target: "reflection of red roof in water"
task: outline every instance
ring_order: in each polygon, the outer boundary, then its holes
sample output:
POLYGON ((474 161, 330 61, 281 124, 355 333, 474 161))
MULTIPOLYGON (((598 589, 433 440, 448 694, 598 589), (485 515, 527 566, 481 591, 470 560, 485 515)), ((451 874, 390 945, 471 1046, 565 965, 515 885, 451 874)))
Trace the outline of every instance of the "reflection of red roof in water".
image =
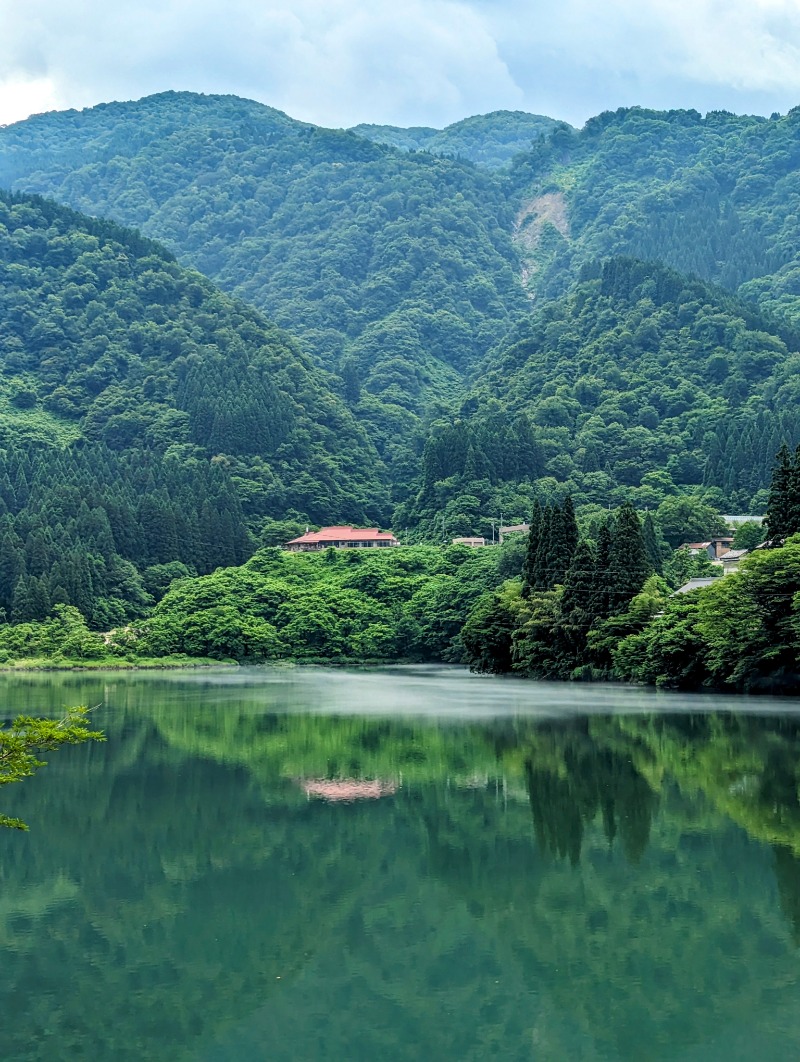
POLYGON ((352 801, 362 799, 375 799, 395 793, 398 787, 395 783, 378 780, 336 779, 303 779, 301 783, 302 788, 309 797, 316 797, 330 801, 352 801))

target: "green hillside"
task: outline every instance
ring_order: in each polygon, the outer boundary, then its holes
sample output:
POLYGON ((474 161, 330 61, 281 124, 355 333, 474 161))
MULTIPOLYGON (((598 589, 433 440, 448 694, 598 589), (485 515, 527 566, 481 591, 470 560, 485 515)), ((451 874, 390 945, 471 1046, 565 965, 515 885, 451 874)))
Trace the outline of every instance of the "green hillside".
POLYGON ((564 127, 513 163, 514 185, 523 198, 517 224, 518 247, 527 259, 528 284, 534 293, 553 295, 563 292, 575 279, 582 264, 599 257, 623 254, 659 261, 732 289, 796 316, 799 311, 795 262, 800 246, 797 206, 800 189, 800 108, 780 117, 737 116, 727 112, 657 111, 625 108, 591 118, 580 132, 564 127))
POLYGON ((569 295, 547 303, 521 325, 488 358, 459 413, 435 424, 427 440, 416 500, 404 506, 405 522, 432 530, 443 517, 452 534, 491 533, 490 520, 501 515, 522 517, 534 493, 546 498, 569 490, 577 504, 617 505, 628 499, 642 509, 657 507, 665 498, 680 493, 698 493, 723 511, 761 511, 774 459, 782 440, 800 438, 797 373, 800 366, 800 334, 735 296, 661 266, 620 258, 584 270, 583 278, 569 295))
POLYGON ((166 92, 134 103, 102 106, 82 112, 46 113, 0 131, 0 185, 47 195, 88 214, 107 216, 164 242, 185 262, 269 313, 306 343, 325 364, 335 366, 351 352, 365 387, 379 394, 389 386, 372 360, 375 329, 390 321, 381 338, 382 362, 390 365, 395 353, 412 361, 423 386, 439 364, 459 370, 474 362, 504 333, 511 313, 522 305, 510 236, 511 210, 494 179, 471 166, 424 154, 409 155, 370 142, 349 132, 323 129, 296 122, 268 107, 235 98, 166 92))
POLYGON ((351 131, 374 142, 385 144, 407 151, 426 151, 432 154, 464 159, 492 170, 507 166, 514 156, 529 149, 532 143, 541 139, 561 124, 551 118, 519 111, 497 111, 488 114, 469 117, 439 130, 427 127, 404 128, 384 125, 364 124, 353 127, 351 131))
POLYGON ((99 622, 145 606, 165 574, 155 571, 142 583, 144 570, 175 562, 201 572, 245 559, 265 524, 277 519, 379 522, 388 520, 388 499, 376 450, 331 387, 329 378, 258 312, 223 295, 204 277, 181 268, 163 247, 111 223, 85 218, 55 204, 27 196, 0 195, 0 541, 0 606, 18 619, 41 615, 56 601, 76 604, 99 622))
MULTIPOLYGON (((373 447, 365 463, 337 428, 319 444, 338 460, 353 453, 346 494, 358 480, 356 509, 375 521, 391 511, 376 479, 389 483, 395 525, 422 537, 490 532, 490 519, 525 515, 535 491, 544 499, 572 490, 577 504, 656 506, 674 493, 692 493, 725 510, 759 508, 777 446, 798 441, 794 393, 796 276, 799 111, 770 119, 635 108, 599 115, 578 132, 561 123, 500 172, 485 168, 501 141, 510 150, 550 121, 513 112, 479 116, 439 131, 372 127, 356 133, 318 129, 250 100, 165 92, 134 103, 42 115, 0 131, 0 181, 53 196, 88 213, 107 215, 166 241, 178 257, 288 326, 310 356, 337 373, 336 388, 373 447), (479 160, 485 167, 435 155, 438 150, 479 160)), ((247 517, 292 509, 322 522, 333 520, 340 480, 314 472, 310 481, 291 475, 291 492, 251 485, 240 492, 247 517)), ((216 369, 216 391, 247 387, 227 355, 216 369)), ((241 442, 213 439, 189 437, 242 463, 241 442)), ((26 412, 27 431, 69 432, 69 421, 44 426, 45 403, 36 422, 26 412)))

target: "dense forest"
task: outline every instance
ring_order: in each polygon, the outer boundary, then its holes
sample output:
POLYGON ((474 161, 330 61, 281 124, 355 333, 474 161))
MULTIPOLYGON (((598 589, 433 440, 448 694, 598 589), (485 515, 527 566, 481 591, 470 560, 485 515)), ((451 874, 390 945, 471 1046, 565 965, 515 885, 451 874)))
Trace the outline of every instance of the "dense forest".
POLYGON ((472 116, 450 125, 441 130, 425 127, 400 128, 382 125, 364 124, 353 127, 351 131, 364 138, 408 151, 420 151, 466 160, 493 170, 502 168, 510 163, 515 156, 530 149, 530 147, 562 124, 553 119, 518 111, 498 111, 483 115, 472 116))
MULTIPOLYGON (((0 130, 0 183, 15 189, 1 198, 0 603, 7 620, 28 625, 2 643, 7 656, 68 655, 185 655, 251 659, 471 659, 475 667, 563 677, 599 673, 681 684, 684 679, 643 663, 645 627, 693 604, 665 601, 669 591, 700 568, 670 554, 683 541, 724 531, 719 512, 774 512, 769 480, 777 451, 799 439, 796 384, 800 344, 793 308, 798 121, 795 113, 772 119, 630 109, 599 116, 579 131, 537 116, 500 111, 436 130, 321 130, 250 100, 169 92, 133 103, 41 115, 0 130), (389 524, 419 547, 384 558, 284 558, 269 552, 306 524, 389 524), (561 520, 566 505, 571 513, 570 547, 553 578, 537 576, 533 541, 469 557, 438 548, 460 534, 493 537, 498 522, 561 520), (645 561, 626 566, 637 578, 604 603, 580 579, 604 583, 641 538, 645 561), (125 629, 119 642, 92 642, 89 631, 125 629), (482 625, 494 629, 492 649, 475 637, 482 625)), ((755 685, 760 664, 745 676, 726 670, 698 682, 755 685)), ((791 557, 791 540, 774 556, 791 557)))
POLYGON ((464 375, 505 333, 527 302, 517 280, 517 256, 512 245, 513 209, 495 178, 472 165, 421 153, 410 154, 374 143, 349 132, 321 129, 294 121, 268 107, 234 98, 167 93, 132 104, 116 104, 80 112, 42 115, 0 131, 0 184, 49 196, 88 214, 106 216, 162 241, 184 262, 269 314, 301 340, 306 351, 340 375, 342 391, 385 454, 400 492, 410 474, 428 411, 453 398, 464 375))
POLYGON ((89 214, 102 214, 164 241, 180 259, 267 312, 299 338, 309 355, 337 374, 339 390, 384 460, 399 527, 428 536, 435 521, 457 533, 482 532, 505 511, 521 518, 534 493, 552 496, 552 482, 570 489, 578 503, 658 505, 676 486, 728 511, 759 507, 778 442, 797 442, 789 391, 798 342, 792 327, 793 265, 800 239, 793 226, 798 130, 796 113, 770 119, 633 108, 592 118, 582 130, 511 112, 479 116, 439 131, 369 128, 352 132, 318 129, 250 100, 167 92, 133 103, 41 115, 0 131, 0 183, 52 196, 89 214), (429 452, 450 448, 453 458, 419 476, 421 454, 430 436, 429 452), (722 286, 716 290, 664 271, 660 262, 722 286), (634 256, 647 268, 602 265, 607 257, 634 256), (454 417, 465 440, 440 443, 454 417), (500 142, 517 151, 513 158, 492 155, 500 142), (430 480, 448 483, 431 496, 430 480))
POLYGON ((470 393, 449 417, 433 423, 423 452, 417 495, 401 507, 400 523, 424 527, 429 534, 442 518, 454 535, 490 532, 490 519, 502 513, 526 514, 532 497, 570 491, 576 504, 618 505, 627 500, 642 510, 656 508, 669 497, 693 492, 724 512, 763 512, 775 454, 785 440, 799 438, 797 374, 800 332, 724 291, 664 267, 617 257, 586 268, 570 295, 546 303, 512 332, 485 361, 470 393))
POLYGON ((381 462, 369 439, 331 387, 330 378, 256 311, 221 294, 202 275, 182 269, 164 248, 108 222, 88 219, 41 199, 0 194, 0 350, 2 358, 0 385, 0 604, 9 620, 42 619, 54 603, 74 604, 101 629, 143 611, 171 574, 202 572, 245 560, 268 527, 287 518, 295 529, 299 519, 380 520, 388 517, 388 495, 382 484, 381 462))
POLYGON ((580 131, 563 126, 512 162, 513 182, 524 198, 519 239, 528 259, 527 281, 536 294, 564 292, 586 262, 608 255, 624 254, 664 262, 679 270, 722 284, 770 307, 779 307, 792 318, 797 312, 795 261, 800 234, 796 212, 800 155, 800 109, 766 118, 713 111, 704 116, 693 110, 656 111, 635 107, 604 113, 589 120, 580 131))

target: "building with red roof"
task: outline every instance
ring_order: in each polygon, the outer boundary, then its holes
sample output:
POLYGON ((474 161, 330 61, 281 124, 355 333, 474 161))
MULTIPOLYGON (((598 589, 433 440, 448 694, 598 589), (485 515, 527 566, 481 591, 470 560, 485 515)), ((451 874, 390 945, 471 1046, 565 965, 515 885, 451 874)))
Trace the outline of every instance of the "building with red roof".
POLYGON ((334 526, 323 528, 314 532, 306 531, 306 533, 288 542, 284 548, 291 551, 309 551, 325 549, 330 547, 340 548, 390 547, 399 546, 399 542, 391 532, 381 532, 377 528, 367 529, 356 529, 350 526, 334 526))

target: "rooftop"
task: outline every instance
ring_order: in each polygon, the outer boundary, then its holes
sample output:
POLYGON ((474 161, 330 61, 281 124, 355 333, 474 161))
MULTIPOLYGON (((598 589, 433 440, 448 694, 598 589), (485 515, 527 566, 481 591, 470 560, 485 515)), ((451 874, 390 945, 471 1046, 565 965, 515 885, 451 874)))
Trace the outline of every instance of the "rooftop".
POLYGON ((312 532, 308 531, 303 535, 291 540, 288 544, 312 544, 331 543, 341 541, 376 541, 395 542, 395 536, 390 532, 381 532, 378 528, 358 529, 348 526, 332 526, 322 528, 318 531, 312 532))

